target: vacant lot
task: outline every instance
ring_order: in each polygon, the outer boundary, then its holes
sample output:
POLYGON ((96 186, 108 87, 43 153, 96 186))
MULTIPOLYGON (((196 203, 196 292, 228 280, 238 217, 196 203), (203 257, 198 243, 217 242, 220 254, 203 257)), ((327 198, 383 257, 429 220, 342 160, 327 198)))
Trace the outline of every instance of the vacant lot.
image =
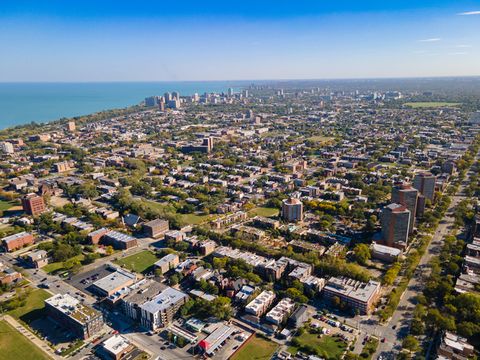
POLYGON ((308 350, 303 347, 307 347, 313 350, 320 356, 326 359, 340 359, 345 350, 347 346, 345 342, 339 338, 331 336, 314 334, 307 331, 300 335, 296 337, 299 345, 297 346, 292 346, 287 350, 294 355, 299 350, 303 351, 308 350))
POLYGON ((270 359, 278 347, 277 343, 258 337, 254 337, 236 353, 231 357, 231 360, 261 360, 270 359))
POLYGON ((276 208, 261 207, 257 207, 249 211, 249 214, 252 216, 261 216, 266 217, 277 216, 279 212, 280 211, 276 208))
POLYGON ((25 322, 25 323, 29 323, 34 320, 42 316, 42 311, 44 308, 44 301, 52 296, 52 294, 42 289, 36 289, 31 291, 27 297, 24 305, 17 308, 8 312, 13 318, 19 319, 25 322))
POLYGON ((414 108, 429 108, 448 107, 453 107, 461 105, 461 103, 445 102, 409 102, 404 104, 405 105, 414 108))
POLYGON ((14 328, 4 321, 0 321, 0 360, 9 360, 13 359, 24 360, 45 360, 50 358, 46 355, 25 337, 14 328))
POLYGON ((140 273, 144 272, 144 271, 153 266, 153 265, 158 259, 155 254, 147 250, 123 258, 115 261, 115 263, 130 270, 140 273))

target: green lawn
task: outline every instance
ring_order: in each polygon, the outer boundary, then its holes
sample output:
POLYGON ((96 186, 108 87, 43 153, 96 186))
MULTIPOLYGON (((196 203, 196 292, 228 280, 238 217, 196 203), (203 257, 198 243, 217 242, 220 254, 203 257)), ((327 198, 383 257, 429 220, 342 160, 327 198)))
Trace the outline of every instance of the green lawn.
POLYGON ((261 207, 257 207, 249 211, 249 214, 252 216, 258 216, 269 217, 276 216, 279 214, 279 210, 276 208, 261 207))
POLYGON ((51 359, 44 352, 39 349, 31 342, 14 328, 4 321, 0 321, 0 360, 10 360, 14 359, 23 360, 42 360, 51 359))
POLYGON ((318 334, 313 334, 306 331, 296 338, 299 342, 300 346, 293 346, 289 347, 288 351, 293 354, 296 354, 298 350, 304 351, 301 346, 308 346, 315 350, 319 356, 323 357, 327 359, 340 359, 347 347, 346 343, 339 338, 326 335, 321 335, 320 339, 318 334))
POLYGON ((180 214, 180 218, 188 225, 197 225, 204 222, 208 221, 211 217, 211 215, 207 215, 187 214, 180 214))
POLYGON ((25 323, 29 323, 34 320, 40 317, 43 309, 44 309, 44 301, 52 296, 52 294, 42 289, 35 289, 27 297, 25 305, 17 308, 8 312, 13 318, 19 319, 25 322, 25 323))
MULTIPOLYGON (((64 269, 64 262, 52 262, 54 263, 49 263, 41 269, 50 274, 56 272, 60 271, 60 270, 64 269)), ((85 255, 81 254, 76 256, 72 259, 77 259, 80 261, 84 260, 84 256, 85 255)))
POLYGON ((231 357, 231 360, 269 360, 278 348, 277 344, 271 341, 255 336, 253 339, 249 340, 247 344, 243 346, 240 350, 231 357))
POLYGON ((328 143, 334 141, 334 139, 333 137, 319 136, 312 136, 306 139, 313 142, 322 143, 328 143))
POLYGON ((12 201, 0 200, 0 211, 4 211, 9 209, 15 206, 18 206, 19 204, 19 202, 14 200, 12 201))
POLYGON ((453 107, 461 105, 461 103, 447 102, 408 102, 403 105, 408 106, 414 108, 428 108, 447 107, 453 107))
POLYGON ((128 269, 139 273, 143 272, 152 266, 158 259, 155 254, 147 250, 126 257, 115 261, 115 263, 128 269))

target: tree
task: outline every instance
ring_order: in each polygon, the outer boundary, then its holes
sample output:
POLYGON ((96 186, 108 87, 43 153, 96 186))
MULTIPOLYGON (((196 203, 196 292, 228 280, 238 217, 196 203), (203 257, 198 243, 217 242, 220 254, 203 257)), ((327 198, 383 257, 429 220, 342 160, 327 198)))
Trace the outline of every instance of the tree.
POLYGON ((419 347, 419 343, 417 339, 413 336, 411 335, 409 335, 403 340, 402 345, 403 348, 408 350, 411 352, 415 352, 417 351, 419 347))
POLYGON ((109 245, 105 247, 105 253, 108 255, 112 255, 114 252, 114 250, 112 246, 110 245, 109 245))
POLYGON ((360 264, 364 266, 371 257, 371 255, 370 248, 365 244, 357 244, 354 249, 354 252, 355 260, 360 264))

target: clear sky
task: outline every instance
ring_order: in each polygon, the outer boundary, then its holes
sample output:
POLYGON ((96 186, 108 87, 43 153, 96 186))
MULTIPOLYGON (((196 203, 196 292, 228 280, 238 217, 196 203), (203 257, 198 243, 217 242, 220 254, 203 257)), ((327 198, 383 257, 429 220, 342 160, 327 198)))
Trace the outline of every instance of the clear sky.
POLYGON ((0 0, 0 81, 127 81, 261 79, 303 79, 480 75, 480 1, 406 0, 356 0, 352 1, 334 0, 239 0, 235 1, 203 0, 192 1, 186 0, 155 1, 145 0, 33 0, 0 0))

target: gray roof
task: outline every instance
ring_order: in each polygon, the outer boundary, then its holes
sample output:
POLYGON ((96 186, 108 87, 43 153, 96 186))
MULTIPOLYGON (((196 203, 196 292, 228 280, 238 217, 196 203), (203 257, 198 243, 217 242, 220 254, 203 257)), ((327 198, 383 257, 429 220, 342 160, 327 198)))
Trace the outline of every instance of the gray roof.
POLYGON ((177 303, 188 296, 188 295, 180 291, 170 287, 168 287, 159 294, 152 299, 152 300, 145 303, 140 308, 145 311, 150 313, 154 313, 161 312, 167 309, 171 306, 177 303))

